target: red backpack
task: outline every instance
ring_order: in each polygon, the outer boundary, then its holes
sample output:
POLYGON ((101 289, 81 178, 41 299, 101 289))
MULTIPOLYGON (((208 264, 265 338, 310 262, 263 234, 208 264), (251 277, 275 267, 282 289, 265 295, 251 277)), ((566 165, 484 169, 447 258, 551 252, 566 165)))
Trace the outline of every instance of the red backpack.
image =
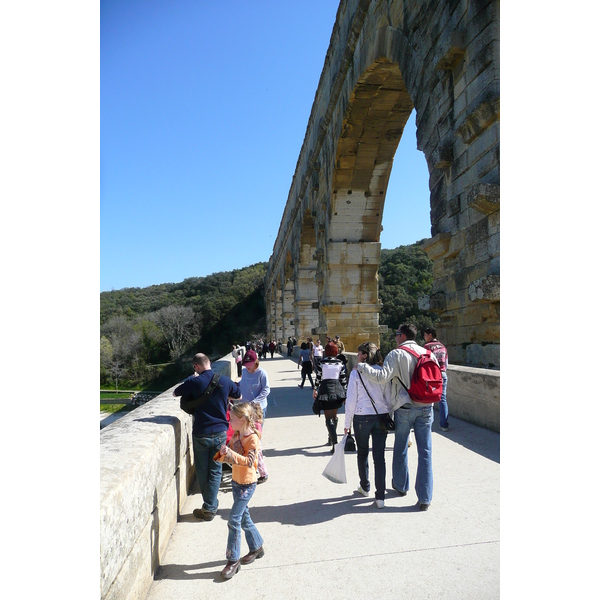
POLYGON ((401 346, 399 349, 405 350, 417 359, 417 361, 411 381, 410 388, 407 389, 401 379, 400 382, 406 390, 409 395, 411 400, 424 403, 434 403, 440 401, 443 389, 443 382, 440 367, 432 358, 432 353, 427 349, 425 354, 420 355, 409 347, 401 346))

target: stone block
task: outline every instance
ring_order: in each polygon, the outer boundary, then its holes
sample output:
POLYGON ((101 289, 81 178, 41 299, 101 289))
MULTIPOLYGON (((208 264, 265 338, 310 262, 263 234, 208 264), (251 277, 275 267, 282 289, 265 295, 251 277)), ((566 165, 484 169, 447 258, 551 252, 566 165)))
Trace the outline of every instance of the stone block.
POLYGON ((469 299, 472 302, 482 301, 489 302, 500 301, 500 280, 499 275, 489 275, 491 276, 481 278, 474 281, 470 284, 468 289, 469 299))
POLYGON ((473 245, 481 241, 485 240, 489 237, 488 224, 487 218, 484 217, 469 227, 465 231, 465 245, 473 245))
POLYGON ((487 367, 488 366, 495 366, 500 364, 500 344, 494 344, 483 345, 479 344, 471 344, 466 347, 466 359, 469 364, 487 367))
POLYGON ((446 255, 450 246, 450 241, 452 236, 451 233, 446 232, 442 232, 421 244, 421 249, 426 252, 429 258, 434 261, 446 255))
POLYGON ((467 195, 467 205, 481 213, 487 215, 499 210, 500 193, 500 189, 498 185, 492 184, 477 184, 470 189, 467 195))
POLYGON ((437 149, 433 152, 432 157, 435 170, 436 169, 440 169, 442 170, 448 168, 452 164, 453 158, 453 151, 452 140, 448 139, 442 142, 441 142, 437 149))
POLYGON ((499 97, 483 101, 475 107, 469 115, 465 119, 462 125, 457 129, 457 133, 465 143, 469 144, 492 124, 499 119, 500 103, 499 97))

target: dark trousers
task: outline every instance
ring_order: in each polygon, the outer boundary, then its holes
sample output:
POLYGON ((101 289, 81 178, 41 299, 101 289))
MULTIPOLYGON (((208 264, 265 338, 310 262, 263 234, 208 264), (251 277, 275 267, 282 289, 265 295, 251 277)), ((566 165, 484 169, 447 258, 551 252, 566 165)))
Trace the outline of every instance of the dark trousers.
POLYGON ((373 459, 375 475, 375 486, 376 490, 375 497, 378 500, 384 500, 385 492, 386 464, 385 466, 385 447, 387 435, 387 430, 382 429, 377 415, 355 415, 353 419, 353 423, 357 449, 357 460, 360 483, 363 490, 370 491, 368 456, 369 454, 369 439, 372 438, 373 459))

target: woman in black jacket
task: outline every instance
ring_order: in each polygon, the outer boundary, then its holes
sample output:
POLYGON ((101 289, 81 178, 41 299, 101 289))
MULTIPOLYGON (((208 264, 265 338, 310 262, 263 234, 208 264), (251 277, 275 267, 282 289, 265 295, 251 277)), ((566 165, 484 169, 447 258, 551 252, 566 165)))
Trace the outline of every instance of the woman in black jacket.
POLYGON ((346 365, 346 358, 342 355, 338 358, 338 349, 335 343, 329 342, 324 349, 324 356, 321 361, 317 363, 315 389, 312 395, 324 412, 326 425, 329 435, 328 444, 332 446, 331 453, 333 453, 337 442, 337 412, 345 400, 348 381, 348 377, 346 365))

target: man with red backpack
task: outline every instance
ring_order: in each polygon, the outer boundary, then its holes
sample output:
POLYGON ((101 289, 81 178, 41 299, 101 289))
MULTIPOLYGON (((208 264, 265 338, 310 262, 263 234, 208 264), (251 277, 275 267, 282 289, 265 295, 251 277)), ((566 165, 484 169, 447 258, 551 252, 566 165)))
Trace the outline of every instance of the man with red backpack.
POLYGON ((407 451, 410 432, 413 428, 418 454, 418 462, 415 487, 420 510, 427 511, 432 500, 433 480, 431 430, 433 419, 433 404, 440 401, 442 390, 442 378, 440 369, 434 354, 416 343, 417 328, 412 324, 402 324, 396 333, 397 349, 390 351, 385 359, 382 369, 374 369, 366 363, 358 363, 357 370, 371 380, 381 384, 392 380, 392 406, 394 410, 395 434, 392 468, 392 487, 402 496, 406 496, 409 489, 409 477, 407 451))

